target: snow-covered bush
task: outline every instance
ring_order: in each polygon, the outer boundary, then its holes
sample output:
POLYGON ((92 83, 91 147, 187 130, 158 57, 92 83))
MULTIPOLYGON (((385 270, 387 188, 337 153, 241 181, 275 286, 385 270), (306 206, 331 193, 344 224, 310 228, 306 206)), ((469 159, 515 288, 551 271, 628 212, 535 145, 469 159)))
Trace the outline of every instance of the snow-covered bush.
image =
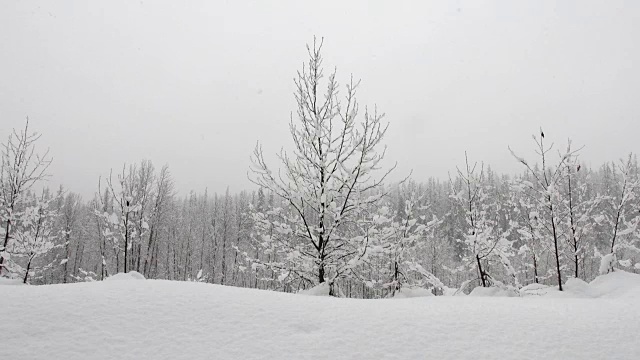
POLYGON ((105 279, 105 281, 119 281, 140 280, 145 280, 144 276, 138 272, 134 271, 131 271, 127 273, 120 273, 110 276, 105 279))
POLYGON ((44 193, 40 198, 32 198, 23 210, 18 212, 14 218, 13 241, 7 246, 6 253, 8 254, 6 266, 10 273, 19 274, 26 284, 30 276, 34 274, 36 270, 46 269, 58 264, 58 261, 39 263, 37 261, 56 248, 63 246, 58 240, 58 232, 56 226, 56 219, 58 215, 57 209, 52 208, 52 203, 58 199, 54 198, 46 198, 44 193))

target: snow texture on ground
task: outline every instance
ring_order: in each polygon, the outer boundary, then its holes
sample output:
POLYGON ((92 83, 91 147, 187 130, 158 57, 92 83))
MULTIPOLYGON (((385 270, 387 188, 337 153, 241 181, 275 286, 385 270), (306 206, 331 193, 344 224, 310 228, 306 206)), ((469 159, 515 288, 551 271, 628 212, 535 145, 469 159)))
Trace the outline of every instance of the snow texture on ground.
POLYGON ((617 272, 600 278, 580 290, 590 296, 579 296, 475 297, 423 297, 395 300, 363 300, 297 295, 197 283, 154 280, 136 281, 111 281, 43 286, 0 286, 0 318, 3 328, 0 352, 1 358, 16 360, 66 359, 367 359, 640 359, 640 343, 637 339, 640 327, 640 276, 617 272))

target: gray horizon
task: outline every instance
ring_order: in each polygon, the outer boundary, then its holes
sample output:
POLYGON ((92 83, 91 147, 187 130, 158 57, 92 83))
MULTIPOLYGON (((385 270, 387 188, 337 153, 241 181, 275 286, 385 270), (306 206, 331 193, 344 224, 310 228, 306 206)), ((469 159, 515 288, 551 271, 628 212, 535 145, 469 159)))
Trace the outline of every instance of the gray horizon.
MULTIPOLYGON (((376 105, 388 122, 386 167, 399 162, 392 181, 405 177, 412 169, 416 182, 432 177, 446 180, 464 161, 465 150, 473 161, 484 162, 497 172, 514 173, 524 170, 506 149, 509 145, 521 156, 533 159, 534 144, 530 138, 541 127, 560 151, 570 137, 575 146, 585 146, 579 159, 594 167, 638 151, 640 72, 632 66, 640 60, 638 44, 640 3, 619 1, 513 2, 504 1, 402 2, 323 2, 321 7, 298 1, 258 2, 151 2, 11 1, 0 3, 0 70, 0 141, 5 142, 12 128, 21 129, 28 115, 31 129, 43 134, 37 148, 49 150, 54 159, 49 183, 89 197, 97 191, 98 177, 121 171, 123 165, 150 159, 157 168, 168 164, 180 194, 205 191, 223 193, 228 186, 232 192, 256 188, 247 179, 251 153, 258 140, 269 155, 291 147, 288 124, 295 107, 293 78, 306 58, 306 46, 316 36, 324 38, 325 72, 337 67, 338 81, 343 85, 351 74, 362 81, 359 93, 361 112, 376 105)), ((278 166, 273 155, 269 165, 278 166)))

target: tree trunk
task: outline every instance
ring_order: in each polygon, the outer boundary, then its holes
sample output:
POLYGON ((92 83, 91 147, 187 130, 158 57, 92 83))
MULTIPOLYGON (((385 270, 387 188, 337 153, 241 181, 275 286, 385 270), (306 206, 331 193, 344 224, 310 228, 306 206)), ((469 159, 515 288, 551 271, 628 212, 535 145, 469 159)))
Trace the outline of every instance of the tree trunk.
POLYGON ((571 176, 569 172, 568 181, 569 208, 570 223, 573 249, 574 251, 575 278, 579 278, 579 261, 577 251, 578 253, 578 240, 576 237, 576 226, 574 220, 574 216, 572 196, 572 189, 571 176))
POLYGON ((221 280, 220 285, 224 285, 225 281, 226 271, 226 242, 227 244, 226 227, 225 229, 223 237, 222 257, 221 262, 222 260, 221 267, 221 280))
POLYGON ((318 280, 320 284, 326 281, 324 277, 325 273, 324 264, 324 260, 322 256, 321 255, 320 262, 318 272, 318 280))
POLYGON ((483 287, 488 287, 488 285, 486 279, 486 275, 482 267, 481 261, 479 256, 477 254, 476 257, 478 269, 480 276, 481 282, 483 287))
POLYGON ((149 239, 147 247, 147 251, 145 255, 143 270, 144 275, 148 277, 150 271, 152 258, 154 249, 154 232, 155 224, 152 223, 149 233, 149 239))
POLYGON ((553 232, 554 244, 555 256, 557 272, 557 278, 559 289, 559 291, 563 291, 562 282, 561 272, 561 268, 559 258, 558 240, 556 226, 554 216, 553 207, 551 204, 551 200, 550 196, 546 199, 549 201, 550 205, 549 204, 551 214, 552 234, 553 232))
POLYGON ((127 257, 128 251, 129 233, 128 224, 128 220, 129 214, 127 208, 127 212, 125 216, 125 236, 124 257, 124 273, 128 273, 128 255, 127 257))
POLYGON ((27 265, 25 274, 23 279, 23 283, 26 284, 27 282, 30 269, 33 258, 30 255, 27 265))
MULTIPOLYGON (((5 231, 5 236, 2 250, 5 251, 7 247, 9 238, 9 233, 11 220, 9 219, 8 219, 6 224, 5 231)), ((4 260, 5 260, 3 256, 0 256, 0 275, 1 275, 4 268, 3 263, 4 265, 4 260)))
POLYGON ((70 245, 69 247, 70 241, 70 230, 67 225, 66 229, 65 240, 65 256, 66 262, 64 263, 63 270, 64 271, 63 278, 63 283, 67 283, 68 273, 68 267, 70 254, 69 251, 70 245))
POLYGON ((579 278, 579 259, 578 255, 577 242, 574 242, 574 257, 575 273, 575 277, 578 278, 579 278))
POLYGON ((535 254, 533 254, 533 258, 534 276, 534 281, 537 285, 539 283, 538 274, 537 263, 537 259, 535 254))

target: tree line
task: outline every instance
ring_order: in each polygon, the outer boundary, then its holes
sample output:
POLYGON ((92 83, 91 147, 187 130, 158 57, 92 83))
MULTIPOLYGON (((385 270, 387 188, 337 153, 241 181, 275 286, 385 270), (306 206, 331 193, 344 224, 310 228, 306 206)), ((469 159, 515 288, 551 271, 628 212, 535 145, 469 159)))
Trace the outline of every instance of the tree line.
POLYGON ((570 276, 587 280, 617 269, 640 272, 640 216, 638 164, 636 155, 592 169, 580 160, 580 150, 569 141, 561 149, 547 142, 541 129, 532 139, 537 158, 527 159, 517 155, 525 149, 507 149, 522 166, 521 174, 500 174, 466 156, 448 179, 385 181, 394 168, 381 168, 385 153, 383 138, 389 125, 377 107, 361 109, 356 96, 360 83, 351 77, 345 86, 339 85, 336 72, 325 74, 320 42, 314 41, 308 48, 309 58, 295 78, 297 110, 289 128, 295 151, 278 153, 279 167, 270 168, 259 143, 253 151, 250 179, 257 185, 254 190, 221 194, 205 192, 178 195, 169 167, 156 168, 150 160, 133 163, 98 181, 95 197, 88 199, 65 189, 35 191, 47 179, 50 155, 37 149, 38 134, 30 131, 28 119, 23 130, 14 130, 3 145, 0 172, 0 275, 35 284, 45 284, 100 280, 119 272, 138 271, 148 278, 202 282, 292 292, 319 286, 332 295, 365 298, 393 296, 404 288, 421 287, 440 295, 451 287, 465 292, 475 286, 497 286, 513 290, 536 283, 561 286, 570 276))

